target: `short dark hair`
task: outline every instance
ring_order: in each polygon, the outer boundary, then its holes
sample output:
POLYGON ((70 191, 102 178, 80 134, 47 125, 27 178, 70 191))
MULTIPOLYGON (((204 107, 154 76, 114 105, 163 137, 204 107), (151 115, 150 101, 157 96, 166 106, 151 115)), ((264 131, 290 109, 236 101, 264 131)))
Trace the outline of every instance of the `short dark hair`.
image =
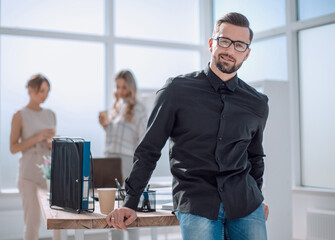
POLYGON ((35 90, 38 91, 39 91, 43 82, 46 82, 48 85, 50 89, 50 84, 47 78, 41 74, 36 74, 32 76, 31 77, 28 81, 27 85, 26 86, 27 88, 30 87, 35 90))
POLYGON ((243 15, 239 13, 235 12, 230 12, 225 15, 218 20, 217 21, 214 28, 213 35, 214 37, 217 32, 218 32, 220 27, 222 23, 227 23, 241 27, 247 27, 249 30, 249 36, 250 44, 253 38, 253 31, 251 30, 249 22, 247 18, 243 15))

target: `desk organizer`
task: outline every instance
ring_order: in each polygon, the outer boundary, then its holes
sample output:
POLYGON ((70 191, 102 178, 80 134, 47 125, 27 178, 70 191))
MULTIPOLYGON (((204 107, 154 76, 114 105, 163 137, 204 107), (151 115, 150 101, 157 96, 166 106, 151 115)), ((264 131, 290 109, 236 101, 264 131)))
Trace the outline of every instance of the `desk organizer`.
POLYGON ((145 190, 141 196, 137 209, 137 211, 142 212, 152 212, 156 211, 156 191, 150 190, 146 191, 145 190))
POLYGON ((126 191, 123 187, 122 189, 119 189, 116 193, 116 194, 115 198, 118 204, 118 208, 122 207, 123 205, 124 200, 126 195, 126 191))
POLYGON ((74 138, 60 137, 58 138, 53 138, 52 144, 51 165, 50 197, 50 207, 53 209, 75 212, 79 213, 83 211, 88 212, 94 212, 94 198, 89 196, 91 191, 94 197, 93 178, 93 172, 92 157, 90 151, 90 143, 81 138, 74 138))

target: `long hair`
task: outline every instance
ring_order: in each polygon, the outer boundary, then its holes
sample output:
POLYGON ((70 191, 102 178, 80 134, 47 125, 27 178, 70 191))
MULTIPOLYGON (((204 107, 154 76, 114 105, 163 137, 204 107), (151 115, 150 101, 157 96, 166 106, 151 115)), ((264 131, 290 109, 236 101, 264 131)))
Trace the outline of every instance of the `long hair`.
MULTIPOLYGON (((123 70, 119 72, 118 72, 115 77, 115 81, 120 78, 124 79, 128 87, 129 91, 128 95, 127 96, 127 104, 126 109, 123 114, 123 119, 129 122, 131 122, 134 116, 134 107, 136 103, 136 100, 137 88, 135 79, 132 73, 128 70, 123 70)), ((112 112, 112 119, 116 117, 120 110, 118 107, 119 98, 116 93, 116 91, 114 92, 115 100, 112 112)))
POLYGON ((221 24, 224 23, 228 23, 237 26, 241 27, 245 27, 249 29, 249 36, 250 44, 253 38, 253 32, 250 26, 248 19, 243 15, 239 13, 235 12, 230 12, 225 15, 218 20, 217 21, 214 28, 213 35, 214 37, 219 30, 221 24))

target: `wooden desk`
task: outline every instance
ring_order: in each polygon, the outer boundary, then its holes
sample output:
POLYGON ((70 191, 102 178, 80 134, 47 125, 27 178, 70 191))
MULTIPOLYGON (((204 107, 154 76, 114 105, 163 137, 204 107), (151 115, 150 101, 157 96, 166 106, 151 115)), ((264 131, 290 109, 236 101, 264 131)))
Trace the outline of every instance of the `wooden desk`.
MULTIPOLYGON (((99 202, 96 202, 95 209, 94 213, 80 213, 80 214, 51 209, 49 205, 48 195, 45 190, 39 189, 38 193, 38 197, 40 204, 42 215, 46 224, 47 229, 75 229, 75 239, 83 239, 84 231, 76 231, 82 229, 103 229, 110 228, 105 219, 106 215, 101 213, 100 212, 99 202)), ((170 212, 172 211, 162 210, 158 210, 155 212, 149 213, 145 213, 137 212, 138 218, 130 225, 127 227, 141 227, 164 226, 169 226, 180 225, 175 215, 170 212)))

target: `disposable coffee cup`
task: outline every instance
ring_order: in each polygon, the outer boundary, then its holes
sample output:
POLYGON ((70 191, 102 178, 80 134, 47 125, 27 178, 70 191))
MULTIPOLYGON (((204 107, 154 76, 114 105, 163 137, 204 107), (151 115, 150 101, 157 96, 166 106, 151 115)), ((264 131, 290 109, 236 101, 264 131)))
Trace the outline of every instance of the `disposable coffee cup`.
POLYGON ((52 136, 47 139, 47 141, 49 144, 52 143, 52 140, 55 135, 55 128, 49 128, 50 131, 52 131, 52 136))
POLYGON ((102 124, 105 125, 109 124, 108 123, 108 110, 103 110, 105 111, 100 111, 99 114, 99 118, 100 116, 103 120, 102 124))
POLYGON ((100 212, 104 214, 107 214, 114 210, 115 202, 115 196, 118 189, 116 188, 99 188, 97 189, 98 193, 100 208, 100 212))

